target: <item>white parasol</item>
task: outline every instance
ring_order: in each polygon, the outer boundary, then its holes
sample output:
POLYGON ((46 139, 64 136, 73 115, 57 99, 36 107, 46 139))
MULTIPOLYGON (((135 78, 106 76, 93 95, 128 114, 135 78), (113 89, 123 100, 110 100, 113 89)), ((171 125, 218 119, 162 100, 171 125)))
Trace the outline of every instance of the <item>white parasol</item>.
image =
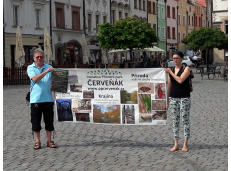
POLYGON ((44 48, 45 62, 47 63, 51 62, 52 56, 51 47, 50 40, 50 36, 47 30, 47 28, 45 28, 44 31, 44 48))
POLYGON ((87 55, 88 54, 87 51, 89 51, 88 48, 86 41, 85 34, 83 34, 83 47, 82 45, 83 49, 83 64, 84 64, 88 63, 89 65, 89 59, 87 55))
POLYGON ((18 63, 20 67, 24 65, 25 63, 25 54, 22 42, 22 38, 20 30, 20 29, 19 25, 17 28, 16 37, 16 42, 15 57, 15 62, 17 62, 18 63))

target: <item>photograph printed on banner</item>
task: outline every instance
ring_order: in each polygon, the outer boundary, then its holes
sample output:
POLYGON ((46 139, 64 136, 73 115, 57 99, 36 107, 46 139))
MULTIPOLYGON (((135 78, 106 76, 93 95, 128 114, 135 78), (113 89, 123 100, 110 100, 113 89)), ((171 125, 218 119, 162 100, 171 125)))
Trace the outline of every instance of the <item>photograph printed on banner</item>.
POLYGON ((134 105, 121 105, 122 107, 122 124, 135 124, 135 110, 134 105))
POLYGON ((137 91, 134 91, 130 93, 126 90, 121 90, 120 93, 121 104, 137 104, 137 91))
POLYGON ((82 92, 82 85, 70 84, 70 92, 82 92))
POLYGON ((78 80, 77 71, 75 70, 69 70, 68 83, 69 84, 78 84, 78 80))
POLYGON ((91 111, 91 99, 72 99, 72 109, 74 113, 90 113, 91 111))
POLYGON ((167 120, 167 116, 166 111, 154 111, 153 109, 152 114, 152 119, 155 120, 167 120))
POLYGON ((94 99, 94 91, 92 91, 84 90, 83 93, 83 98, 87 98, 94 99))
POLYGON ((152 100, 152 110, 166 110, 166 100, 152 100))
POLYGON ((147 114, 139 114, 139 123, 152 123, 152 116, 147 114))
POLYGON ((138 95, 139 107, 139 113, 151 113, 151 95, 149 94, 140 94, 138 95))
POLYGON ((71 99, 57 99, 56 101, 57 111, 58 117, 58 121, 73 121, 73 118, 71 106, 71 99))
POLYGON ((93 119, 94 123, 107 123, 114 124, 112 123, 119 124, 120 124, 120 105, 93 105, 93 119))
POLYGON ((141 94, 154 94, 154 83, 146 82, 139 82, 138 85, 138 93, 141 94))
POLYGON ((76 121, 91 122, 90 121, 89 113, 75 113, 76 119, 76 121))
POLYGON ((156 83, 154 84, 155 90, 155 99, 166 99, 166 92, 165 89, 166 91, 165 86, 166 86, 165 83, 156 83))

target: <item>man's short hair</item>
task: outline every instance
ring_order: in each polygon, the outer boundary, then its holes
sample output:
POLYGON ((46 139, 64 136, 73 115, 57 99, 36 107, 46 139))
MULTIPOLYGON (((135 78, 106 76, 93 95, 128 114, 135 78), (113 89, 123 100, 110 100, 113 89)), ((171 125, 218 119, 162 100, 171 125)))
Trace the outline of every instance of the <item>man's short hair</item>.
POLYGON ((43 56, 45 56, 44 51, 40 48, 36 48, 38 49, 35 49, 34 53, 34 57, 36 53, 43 53, 43 56))

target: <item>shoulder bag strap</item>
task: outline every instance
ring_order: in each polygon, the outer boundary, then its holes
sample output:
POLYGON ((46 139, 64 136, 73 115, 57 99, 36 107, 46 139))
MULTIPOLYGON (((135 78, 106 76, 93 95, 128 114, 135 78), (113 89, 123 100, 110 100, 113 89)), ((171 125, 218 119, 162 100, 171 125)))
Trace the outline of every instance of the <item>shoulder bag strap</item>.
MULTIPOLYGON (((32 87, 31 87, 30 91, 31 93, 34 86, 36 83, 35 81, 32 87)), ((43 70, 39 73, 41 74, 43 72, 44 68, 41 69, 43 70)))

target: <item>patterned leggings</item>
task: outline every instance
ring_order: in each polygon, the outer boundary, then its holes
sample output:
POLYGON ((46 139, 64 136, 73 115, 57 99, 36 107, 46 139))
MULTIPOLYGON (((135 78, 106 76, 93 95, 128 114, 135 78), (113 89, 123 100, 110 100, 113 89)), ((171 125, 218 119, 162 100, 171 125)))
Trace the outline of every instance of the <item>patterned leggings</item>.
POLYGON ((182 114, 182 118, 184 129, 184 139, 187 140, 190 138, 190 127, 189 118, 190 114, 189 113, 191 101, 190 98, 175 98, 169 97, 169 100, 172 113, 173 123, 173 129, 174 139, 177 140, 179 139, 179 129, 180 117, 180 113, 182 114))

